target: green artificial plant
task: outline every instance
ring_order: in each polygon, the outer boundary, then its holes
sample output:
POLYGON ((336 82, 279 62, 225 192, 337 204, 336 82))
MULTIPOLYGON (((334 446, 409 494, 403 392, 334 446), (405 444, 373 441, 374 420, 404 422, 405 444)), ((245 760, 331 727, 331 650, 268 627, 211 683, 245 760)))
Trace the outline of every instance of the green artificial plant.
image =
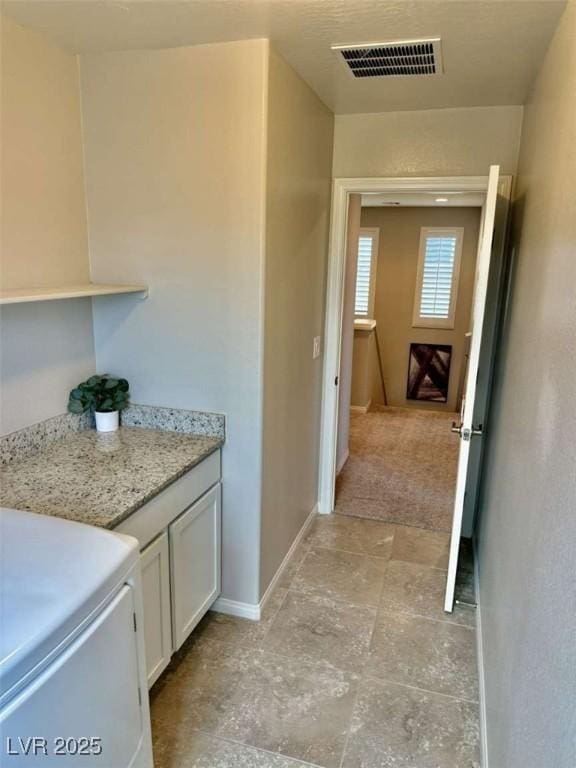
POLYGON ((112 377, 108 374, 103 375, 95 375, 71 390, 68 403, 68 410, 73 413, 79 414, 89 410, 100 412, 108 412, 121 411, 129 405, 129 382, 125 379, 112 377))

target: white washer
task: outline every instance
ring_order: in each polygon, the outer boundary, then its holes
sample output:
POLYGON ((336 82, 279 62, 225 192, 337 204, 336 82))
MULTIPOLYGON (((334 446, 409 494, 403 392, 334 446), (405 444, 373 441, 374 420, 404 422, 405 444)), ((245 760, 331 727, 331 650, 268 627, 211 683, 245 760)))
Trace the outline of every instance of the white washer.
POLYGON ((140 629, 143 625, 138 546, 135 539, 90 526, 27 512, 0 509, 0 765, 4 768, 34 768, 47 765, 83 768, 152 768, 153 764, 143 641, 140 629))

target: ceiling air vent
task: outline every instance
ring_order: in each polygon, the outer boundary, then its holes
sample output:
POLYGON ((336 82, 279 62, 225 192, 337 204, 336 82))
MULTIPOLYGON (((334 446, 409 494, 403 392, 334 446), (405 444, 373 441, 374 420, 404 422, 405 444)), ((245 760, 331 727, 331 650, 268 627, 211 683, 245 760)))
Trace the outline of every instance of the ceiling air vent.
POLYGON ((332 50, 338 53, 356 78, 403 76, 437 75, 442 74, 442 62, 440 37, 431 39, 342 46, 332 46, 332 50))

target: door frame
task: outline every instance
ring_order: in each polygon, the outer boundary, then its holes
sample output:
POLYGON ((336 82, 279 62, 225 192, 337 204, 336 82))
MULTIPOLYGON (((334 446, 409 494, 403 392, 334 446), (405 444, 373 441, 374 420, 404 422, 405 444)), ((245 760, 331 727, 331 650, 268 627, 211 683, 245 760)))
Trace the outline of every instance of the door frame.
MULTIPOLYGON (((334 178, 333 186, 327 280, 321 426, 319 466, 319 490, 318 511, 322 514, 331 514, 334 509, 336 466, 336 452, 338 432, 338 380, 340 368, 347 232, 347 221, 349 196, 355 194, 389 192, 395 193, 408 192, 447 193, 462 192, 487 194, 488 176, 416 177, 378 177, 334 178)), ((494 241, 501 262, 505 246, 508 216, 508 203, 511 196, 512 176, 500 176, 498 192, 506 201, 506 206, 497 206, 494 241)))

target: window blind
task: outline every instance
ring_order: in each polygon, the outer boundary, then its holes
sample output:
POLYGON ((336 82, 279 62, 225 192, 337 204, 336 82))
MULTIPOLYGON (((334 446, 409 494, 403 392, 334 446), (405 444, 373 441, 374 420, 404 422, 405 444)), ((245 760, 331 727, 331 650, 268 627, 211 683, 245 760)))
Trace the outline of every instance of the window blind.
POLYGON ((436 318, 445 319, 449 318, 453 283, 457 244, 457 236, 428 236, 426 240, 419 312, 420 318, 436 318))
POLYGON ((360 235, 358 245, 357 275, 356 280, 355 307, 355 316, 368 316, 370 301, 370 293, 371 287, 374 238, 369 235, 360 235))

